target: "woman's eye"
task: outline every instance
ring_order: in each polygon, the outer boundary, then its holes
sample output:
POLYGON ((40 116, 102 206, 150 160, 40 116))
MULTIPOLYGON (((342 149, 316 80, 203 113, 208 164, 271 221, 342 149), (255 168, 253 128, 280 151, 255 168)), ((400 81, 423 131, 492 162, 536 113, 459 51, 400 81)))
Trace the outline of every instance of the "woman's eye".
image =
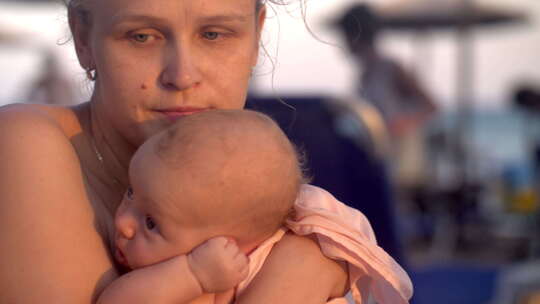
POLYGON ((138 33, 133 35, 132 34, 132 38, 135 42, 142 43, 146 43, 151 38, 150 35, 146 34, 138 33))
POLYGON ((128 187, 127 191, 126 192, 126 197, 131 200, 133 199, 133 191, 132 187, 128 187))
POLYGON ((146 224, 147 229, 150 230, 154 229, 156 225, 154 221, 150 216, 146 216, 145 222, 146 224))
POLYGON ((208 40, 215 40, 219 38, 220 34, 221 33, 213 32, 204 32, 203 35, 204 38, 208 40))

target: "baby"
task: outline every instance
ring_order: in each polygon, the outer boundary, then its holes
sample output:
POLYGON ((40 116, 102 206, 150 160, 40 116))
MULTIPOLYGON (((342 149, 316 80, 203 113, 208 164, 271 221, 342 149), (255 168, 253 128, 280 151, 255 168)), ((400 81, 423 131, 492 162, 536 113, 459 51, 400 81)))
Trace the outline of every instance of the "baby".
POLYGON ((179 119, 171 128, 150 138, 134 155, 129 170, 131 184, 116 214, 116 258, 119 263, 133 270, 114 281, 100 296, 98 303, 187 303, 197 298, 205 303, 214 303, 214 293, 223 292, 235 287, 248 273, 248 261, 246 255, 278 230, 291 211, 303 178, 295 150, 278 126, 268 116, 252 111, 224 110, 212 110, 179 119))

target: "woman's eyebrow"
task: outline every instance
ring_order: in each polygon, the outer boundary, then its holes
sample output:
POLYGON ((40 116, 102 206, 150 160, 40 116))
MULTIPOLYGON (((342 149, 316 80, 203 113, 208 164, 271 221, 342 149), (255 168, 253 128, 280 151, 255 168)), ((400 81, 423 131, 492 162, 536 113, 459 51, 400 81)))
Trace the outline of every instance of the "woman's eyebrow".
POLYGON ((228 15, 219 15, 205 16, 200 18, 199 21, 202 23, 210 23, 229 22, 245 22, 249 20, 249 19, 252 15, 230 14, 226 14, 228 15))
POLYGON ((114 25, 121 23, 130 22, 140 22, 158 24, 163 24, 167 22, 161 18, 156 17, 147 15, 124 15, 121 14, 113 16, 111 23, 114 25))
MULTIPOLYGON (((130 15, 124 15, 120 14, 113 17, 111 23, 114 25, 121 23, 130 22, 141 22, 159 24, 163 24, 168 22, 162 18, 152 16, 148 15, 140 15, 136 14, 130 15)), ((232 22, 241 22, 243 23, 249 20, 252 15, 230 14, 225 15, 217 15, 205 16, 198 18, 198 23, 209 23, 232 22)))

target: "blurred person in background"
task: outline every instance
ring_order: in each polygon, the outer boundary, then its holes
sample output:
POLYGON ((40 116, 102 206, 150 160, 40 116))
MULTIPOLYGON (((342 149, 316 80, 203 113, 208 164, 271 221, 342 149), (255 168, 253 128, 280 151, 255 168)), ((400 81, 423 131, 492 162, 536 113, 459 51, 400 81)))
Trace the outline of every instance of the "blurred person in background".
POLYGON ((392 176, 399 192, 409 199, 414 201, 420 212, 425 211, 425 187, 427 180, 425 164, 426 159, 425 150, 424 129, 425 123, 436 113, 436 107, 431 97, 420 84, 412 73, 397 62, 381 53, 377 45, 380 31, 380 23, 378 17, 367 4, 358 4, 349 8, 333 24, 342 32, 350 52, 359 65, 360 74, 357 87, 357 92, 360 97, 376 107, 385 121, 390 138, 391 151, 389 160, 392 176))
MULTIPOLYGON (((534 180, 532 189, 529 188, 527 192, 520 191, 507 182, 506 184, 513 196, 513 207, 526 214, 531 214, 532 218, 532 231, 536 232, 531 234, 531 238, 530 253, 533 258, 540 259, 540 234, 537 232, 540 231, 540 203, 539 199, 540 195, 540 134, 537 132, 528 133, 529 147, 529 153, 532 157, 533 168, 534 172, 533 176, 534 180)), ((515 89, 513 103, 526 114, 524 117, 527 119, 525 123, 529 126, 533 126, 533 121, 538 121, 540 118, 540 87, 535 84, 524 83, 515 89)))
POLYGON ((431 97, 418 82, 414 75, 397 62, 381 53, 377 46, 377 42, 380 26, 378 18, 369 6, 365 4, 360 4, 348 9, 339 19, 336 24, 343 33, 349 50, 360 65, 361 74, 358 83, 358 93, 360 97, 373 104, 380 112, 385 121, 393 143, 397 149, 397 162, 408 160, 407 152, 413 142, 417 141, 424 124, 436 112, 436 107, 431 97))
POLYGON ((74 104, 76 99, 75 97, 73 85, 67 78, 61 70, 58 60, 53 52, 45 50, 41 72, 31 85, 26 102, 49 104, 66 105, 74 104))

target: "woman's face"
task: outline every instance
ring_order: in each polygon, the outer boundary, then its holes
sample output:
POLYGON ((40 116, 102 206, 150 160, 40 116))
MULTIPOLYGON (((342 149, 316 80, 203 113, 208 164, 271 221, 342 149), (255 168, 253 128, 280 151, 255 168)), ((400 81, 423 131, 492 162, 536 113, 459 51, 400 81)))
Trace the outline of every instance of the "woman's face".
POLYGON ((254 0, 88 0, 87 5, 91 13, 91 26, 87 38, 77 38, 77 50, 82 63, 89 63, 98 70, 94 98, 101 114, 131 143, 138 146, 148 137, 167 126, 180 116, 208 109, 236 109, 244 106, 251 71, 257 60, 260 32, 264 22, 264 9, 256 13, 254 0))

